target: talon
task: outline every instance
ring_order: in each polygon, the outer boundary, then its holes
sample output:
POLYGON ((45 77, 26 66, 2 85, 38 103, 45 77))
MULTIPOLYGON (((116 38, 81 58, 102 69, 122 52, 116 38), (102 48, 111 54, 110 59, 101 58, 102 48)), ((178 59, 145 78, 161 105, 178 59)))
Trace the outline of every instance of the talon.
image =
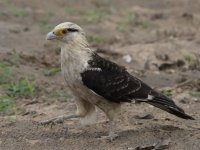
POLYGON ((41 121, 40 120, 39 125, 43 125, 44 126, 49 125, 53 126, 56 122, 55 123, 55 119, 50 119, 52 120, 41 121))
POLYGON ((65 120, 73 118, 77 118, 81 116, 78 115, 62 115, 64 116, 60 116, 47 120, 38 122, 39 125, 45 125, 43 126, 47 125, 51 125, 51 129, 53 125, 60 123, 64 123, 64 119, 65 120))
POLYGON ((57 119, 53 122, 56 123, 63 123, 65 121, 62 119, 57 119))
POLYGON ((41 125, 45 125, 44 126, 49 124, 51 123, 46 121, 42 121, 38 123, 41 125))
POLYGON ((101 136, 100 139, 107 140, 109 140, 111 142, 117 138, 118 136, 119 135, 112 133, 114 134, 111 134, 107 136, 101 136))
POLYGON ((68 126, 64 125, 63 128, 63 137, 66 138, 67 136, 68 130, 68 126))
POLYGON ((51 130, 52 128, 55 124, 56 123, 52 122, 50 124, 51 130))

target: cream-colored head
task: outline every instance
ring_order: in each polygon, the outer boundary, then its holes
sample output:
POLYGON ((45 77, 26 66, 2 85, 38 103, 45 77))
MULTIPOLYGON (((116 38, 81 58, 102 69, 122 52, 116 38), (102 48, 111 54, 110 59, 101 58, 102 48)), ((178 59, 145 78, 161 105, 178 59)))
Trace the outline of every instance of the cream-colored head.
POLYGON ((85 34, 82 28, 76 24, 71 22, 65 22, 56 26, 52 31, 47 34, 46 39, 49 40, 56 40, 61 41, 61 42, 66 44, 67 45, 78 45, 86 47, 88 45, 87 41, 85 37, 85 34))

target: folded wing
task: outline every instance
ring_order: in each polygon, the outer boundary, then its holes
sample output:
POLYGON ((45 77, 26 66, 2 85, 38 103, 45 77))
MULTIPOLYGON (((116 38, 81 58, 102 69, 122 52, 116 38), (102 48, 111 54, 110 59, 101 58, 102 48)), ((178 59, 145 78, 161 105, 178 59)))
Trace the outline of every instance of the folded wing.
POLYGON ((134 100, 148 103, 168 112, 182 118, 187 119, 195 119, 184 113, 184 111, 180 108, 169 98, 160 93, 155 91, 146 84, 137 78, 129 74, 125 69, 126 68, 121 67, 114 63, 102 58, 96 54, 94 54, 93 58, 88 62, 89 66, 88 68, 81 73, 82 80, 84 85, 94 92, 108 100, 117 103, 126 102, 130 102, 134 100))

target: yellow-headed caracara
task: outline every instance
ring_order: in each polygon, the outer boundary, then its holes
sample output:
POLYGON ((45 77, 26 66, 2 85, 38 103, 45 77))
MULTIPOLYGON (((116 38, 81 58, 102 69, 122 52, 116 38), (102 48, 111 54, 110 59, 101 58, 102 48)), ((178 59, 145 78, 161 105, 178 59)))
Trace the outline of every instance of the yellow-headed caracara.
POLYGON ((146 84, 139 79, 133 76, 127 72, 125 68, 121 67, 114 63, 101 57, 93 50, 89 48, 89 45, 86 39, 85 34, 82 28, 75 24, 70 22, 66 22, 58 25, 50 32, 47 35, 47 40, 56 40, 60 41, 61 51, 61 69, 68 87, 71 91, 75 97, 75 101, 77 108, 77 113, 73 115, 61 116, 48 120, 42 122, 42 124, 47 124, 51 122, 55 122, 59 120, 63 120, 73 118, 79 118, 86 123, 90 121, 94 121, 96 111, 95 107, 99 108, 106 114, 110 121, 109 132, 107 138, 112 139, 118 136, 112 132, 112 126, 113 122, 118 115, 120 115, 120 105, 125 102, 132 103, 130 102, 135 101, 144 102, 150 104, 168 112, 181 118, 186 119, 194 119, 188 115, 179 107, 174 103, 172 99, 154 90, 146 84))

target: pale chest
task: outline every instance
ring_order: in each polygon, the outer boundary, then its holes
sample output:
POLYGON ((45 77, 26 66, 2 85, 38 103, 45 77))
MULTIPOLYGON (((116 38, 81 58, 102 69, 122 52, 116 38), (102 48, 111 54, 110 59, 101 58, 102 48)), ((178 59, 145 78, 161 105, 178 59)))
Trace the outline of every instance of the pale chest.
POLYGON ((81 72, 83 72, 85 68, 86 68, 88 64, 87 65, 88 58, 83 56, 83 53, 81 56, 80 52, 79 52, 75 50, 74 51, 68 50, 61 50, 61 67, 62 73, 65 79, 65 81, 69 84, 75 83, 76 82, 80 82, 81 80, 81 75, 80 77, 81 72))
POLYGON ((74 96, 78 97, 82 97, 81 98, 92 102, 92 103, 96 103, 96 101, 99 97, 84 85, 82 81, 81 73, 85 70, 88 65, 87 62, 89 61, 86 59, 82 59, 82 57, 78 59, 74 57, 68 57, 68 55, 64 54, 66 55, 61 55, 61 67, 62 73, 68 88, 70 89, 74 96), (88 100, 88 97, 90 97, 90 99, 88 100), (64 56, 66 57, 63 57, 64 56))

